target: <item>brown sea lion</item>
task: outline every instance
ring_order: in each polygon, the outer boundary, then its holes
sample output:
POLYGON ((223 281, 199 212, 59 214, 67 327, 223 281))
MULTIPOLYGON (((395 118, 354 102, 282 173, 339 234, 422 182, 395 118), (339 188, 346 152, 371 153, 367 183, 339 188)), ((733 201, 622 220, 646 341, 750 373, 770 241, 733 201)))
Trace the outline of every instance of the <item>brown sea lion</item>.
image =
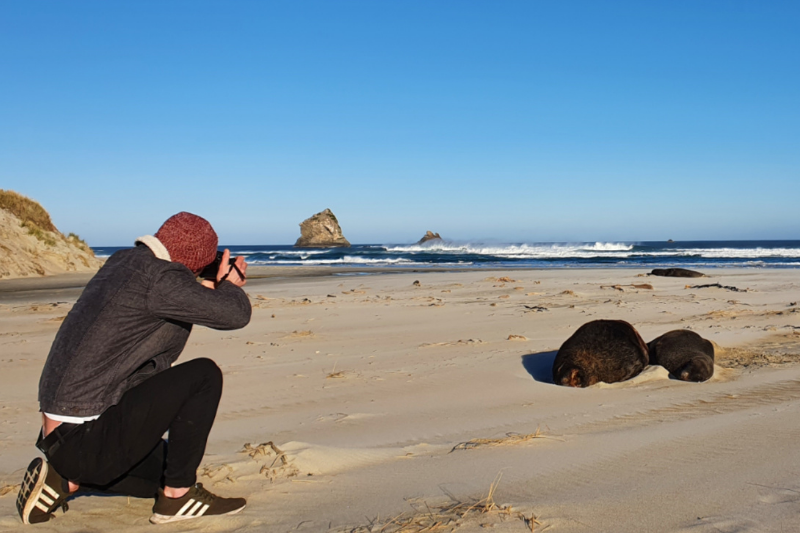
POLYGON ((649 343, 650 363, 660 365, 667 369, 671 375, 680 380, 698 382, 705 381, 712 377, 714 372, 714 345, 691 330, 673 330, 662 335, 649 343))
POLYGON ((665 269, 653 269, 648 275, 660 276, 665 277, 681 277, 690 278, 705 277, 705 274, 695 271, 687 269, 681 268, 669 268, 665 269))
POLYGON ((648 347, 632 325, 622 320, 594 320, 583 325, 568 339, 560 347, 553 364, 553 382, 559 385, 578 387, 587 387, 599 382, 613 383, 626 380, 639 374, 648 363, 648 347))

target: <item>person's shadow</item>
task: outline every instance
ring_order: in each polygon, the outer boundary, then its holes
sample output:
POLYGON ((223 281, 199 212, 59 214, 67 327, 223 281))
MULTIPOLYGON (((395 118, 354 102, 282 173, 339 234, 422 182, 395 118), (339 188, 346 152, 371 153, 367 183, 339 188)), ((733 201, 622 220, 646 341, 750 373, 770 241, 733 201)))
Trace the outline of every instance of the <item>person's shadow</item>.
POLYGON ((553 364, 558 350, 553 351, 542 352, 524 355, 521 357, 523 366, 528 373, 532 376, 534 380, 539 382, 553 384, 552 373, 553 364))

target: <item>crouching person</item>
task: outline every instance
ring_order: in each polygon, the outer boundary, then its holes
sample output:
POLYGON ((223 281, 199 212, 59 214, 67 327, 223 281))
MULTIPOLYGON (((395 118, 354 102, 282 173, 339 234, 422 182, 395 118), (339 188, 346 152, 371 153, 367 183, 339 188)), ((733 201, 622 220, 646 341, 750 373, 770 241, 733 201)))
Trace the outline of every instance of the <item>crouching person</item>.
POLYGON ((240 256, 232 266, 226 249, 216 275, 199 283, 195 276, 217 258, 218 237, 208 221, 183 211, 168 219, 154 235, 138 238, 135 247, 114 253, 89 283, 62 324, 45 363, 39 386, 39 399, 43 422, 37 445, 47 459, 35 458, 25 472, 16 507, 24 524, 49 521, 59 507, 66 511, 66 499, 78 491, 156 498, 150 522, 163 523, 212 515, 234 514, 245 508, 244 498, 219 498, 195 481, 221 396, 223 377, 217 365, 211 359, 198 359, 174 365, 189 337, 193 324, 224 330, 240 329, 249 323, 252 308, 244 291, 246 264, 240 256))

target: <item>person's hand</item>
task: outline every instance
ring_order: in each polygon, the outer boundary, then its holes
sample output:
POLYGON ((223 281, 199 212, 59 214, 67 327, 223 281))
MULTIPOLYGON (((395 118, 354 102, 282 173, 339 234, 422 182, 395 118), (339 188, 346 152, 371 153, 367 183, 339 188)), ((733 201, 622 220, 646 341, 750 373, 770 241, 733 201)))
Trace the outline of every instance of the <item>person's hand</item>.
POLYGON ((215 280, 204 280, 200 283, 205 287, 213 289, 224 280, 229 281, 240 288, 246 284, 246 276, 247 264, 244 257, 240 256, 235 259, 235 266, 238 268, 242 275, 237 272, 236 268, 229 264, 230 256, 230 251, 225 248, 221 261, 217 275, 215 280))
POLYGON ((246 273, 247 265, 243 256, 238 256, 235 260, 235 267, 229 264, 230 256, 230 251, 226 248, 223 253, 222 259, 216 279, 218 285, 221 281, 225 280, 229 281, 240 288, 246 284, 246 273))

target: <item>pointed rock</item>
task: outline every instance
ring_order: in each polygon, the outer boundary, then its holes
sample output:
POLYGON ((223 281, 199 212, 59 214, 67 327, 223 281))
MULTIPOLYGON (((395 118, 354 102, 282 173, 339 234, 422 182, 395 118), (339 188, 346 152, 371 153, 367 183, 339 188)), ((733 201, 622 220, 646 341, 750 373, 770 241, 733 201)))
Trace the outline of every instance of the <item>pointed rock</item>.
POLYGON ((295 247, 351 247, 350 242, 344 237, 340 226, 336 217, 329 208, 305 220, 300 224, 301 232, 301 237, 295 242, 295 247))
POLYGON ((430 231, 427 231, 425 235, 416 243, 418 244, 422 244, 431 240, 442 240, 441 236, 437 233, 434 233, 430 231))

